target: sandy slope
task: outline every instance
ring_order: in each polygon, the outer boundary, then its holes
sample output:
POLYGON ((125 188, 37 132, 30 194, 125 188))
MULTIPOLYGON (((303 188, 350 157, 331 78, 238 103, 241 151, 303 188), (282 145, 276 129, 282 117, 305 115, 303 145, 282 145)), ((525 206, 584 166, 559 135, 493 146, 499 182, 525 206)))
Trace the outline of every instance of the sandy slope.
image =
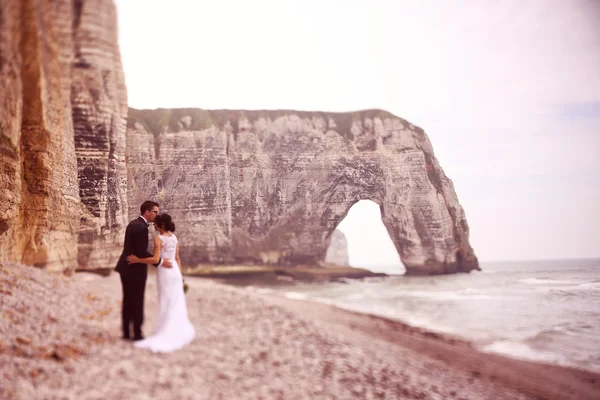
MULTIPOLYGON (((551 368, 478 353, 467 344, 382 319, 348 312, 327 306, 268 296, 204 280, 188 278, 191 288, 187 296, 190 317, 199 334, 191 345, 175 353, 163 355, 135 349, 130 344, 119 339, 120 282, 116 274, 104 278, 90 274, 77 274, 72 278, 53 276, 36 269, 7 265, 0 267, 0 378, 0 398, 32 399, 37 398, 94 399, 99 398, 166 399, 317 399, 321 398, 458 399, 521 399, 538 397, 570 399, 600 398, 599 376, 561 368, 551 368)), ((145 332, 150 335, 156 308, 156 284, 152 275, 147 286, 145 332)))

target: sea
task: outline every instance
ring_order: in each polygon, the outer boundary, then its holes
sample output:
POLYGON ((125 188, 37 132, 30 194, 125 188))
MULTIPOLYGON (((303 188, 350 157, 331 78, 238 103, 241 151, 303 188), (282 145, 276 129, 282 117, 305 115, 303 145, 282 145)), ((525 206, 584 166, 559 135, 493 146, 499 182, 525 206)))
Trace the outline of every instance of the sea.
POLYGON ((388 277, 315 284, 282 283, 251 286, 247 289, 281 295, 289 298, 320 302, 351 310, 390 318, 433 331, 452 334, 469 340, 485 352, 497 353, 516 358, 574 367, 600 373, 600 259, 490 262, 481 263, 482 271, 442 276, 403 276, 403 266, 376 268, 392 274, 388 277))

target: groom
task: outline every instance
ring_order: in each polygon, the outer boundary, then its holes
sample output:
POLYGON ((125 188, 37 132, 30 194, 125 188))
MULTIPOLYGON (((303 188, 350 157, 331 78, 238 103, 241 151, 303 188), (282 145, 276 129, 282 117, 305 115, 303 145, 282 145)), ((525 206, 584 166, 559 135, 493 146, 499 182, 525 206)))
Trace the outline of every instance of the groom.
MULTIPOLYGON (((152 201, 145 201, 140 208, 140 216, 127 225, 123 251, 115 269, 120 275, 123 293, 122 312, 122 320, 123 338, 127 340, 131 339, 130 329, 133 324, 133 340, 143 340, 141 327, 143 323, 144 301, 145 286, 147 277, 147 264, 128 264, 126 257, 131 254, 141 258, 152 257, 148 250, 148 225, 154 221, 159 211, 159 204, 152 201)), ((173 265, 167 260, 160 259, 154 267, 162 266, 170 269, 173 265)))

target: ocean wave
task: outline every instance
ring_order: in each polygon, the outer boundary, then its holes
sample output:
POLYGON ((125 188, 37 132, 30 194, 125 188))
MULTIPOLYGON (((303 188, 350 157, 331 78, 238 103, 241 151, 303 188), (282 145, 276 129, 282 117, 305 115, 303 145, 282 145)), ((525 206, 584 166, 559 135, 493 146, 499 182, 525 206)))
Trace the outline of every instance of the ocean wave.
POLYGON ((353 293, 345 296, 345 297, 342 298, 345 300, 362 300, 366 298, 367 294, 368 293, 360 292, 356 292, 358 293, 353 293))
POLYGON ((600 295, 600 283, 588 282, 589 283, 584 283, 574 286, 563 287, 553 288, 549 288, 549 292, 563 296, 570 297, 579 297, 584 294, 590 296, 595 297, 600 295))
POLYGON ((506 340, 499 341, 496 341, 482 347, 481 350, 486 352, 500 354, 533 361, 547 362, 552 363, 566 365, 571 364, 567 358, 562 355, 551 352, 537 350, 526 344, 518 341, 506 340))
POLYGON ((459 293, 467 295, 477 295, 482 294, 482 290, 480 289, 469 287, 466 288, 461 290, 460 289, 459 293))
POLYGON ((545 278, 529 278, 525 279, 522 279, 517 282, 533 285, 576 285, 581 284, 581 281, 569 280, 561 280, 545 278))
POLYGON ((269 288, 257 288, 255 291, 258 293, 266 294, 275 292, 275 291, 269 288))
MULTIPOLYGON (((554 343, 542 342, 539 341, 535 342, 530 340, 525 342, 516 340, 498 340, 486 345, 480 346, 480 350, 490 353, 494 353, 526 360, 548 363, 585 369, 591 371, 600 372, 600 357, 595 353, 593 349, 597 348, 597 342, 591 341, 583 348, 578 348, 560 341, 554 343)), ((558 332, 544 331, 537 335, 553 335, 558 332)))
POLYGON ((293 292, 286 292, 285 291, 284 296, 290 299, 304 300, 308 299, 309 296, 305 293, 293 292))
POLYGON ((600 282, 596 281, 594 281, 590 282, 581 284, 576 287, 577 290, 594 290, 599 291, 600 289, 600 282))
MULTIPOLYGON (((400 312, 394 307, 364 303, 362 304, 349 304, 342 301, 333 301, 329 299, 318 298, 310 299, 311 300, 333 305, 342 309, 393 319, 412 326, 424 328, 430 331, 441 333, 448 333, 466 337, 470 337, 463 330, 449 326, 440 324, 427 317, 400 312)), ((488 335, 483 338, 488 338, 488 335)))
POLYGON ((413 290, 399 291, 398 295, 413 297, 434 299, 443 300, 476 300, 491 299, 495 297, 491 295, 482 293, 475 289, 468 288, 464 290, 450 291, 427 291, 413 290))
POLYGON ((274 290, 270 288, 258 287, 250 285, 244 287, 244 290, 251 291, 249 292, 261 293, 266 294, 275 292, 274 291, 274 290))
POLYGON ((549 329, 546 329, 536 333, 528 337, 523 340, 524 342, 533 343, 544 343, 553 342, 560 339, 565 336, 576 336, 577 332, 573 329, 565 326, 556 326, 549 329))
POLYGON ((537 351, 541 349, 559 352, 564 355, 566 349, 571 349, 566 352, 572 352, 575 347, 589 348, 592 353, 600 344, 598 337, 598 331, 595 326, 588 325, 584 323, 562 323, 557 325, 536 331, 532 331, 527 329, 519 334, 512 334, 508 336, 504 336, 501 341, 517 342, 531 347, 537 351))
POLYGON ((336 302, 333 300, 329 298, 319 297, 314 297, 316 298, 311 298, 308 300, 314 301, 325 304, 332 305, 336 305, 336 302))

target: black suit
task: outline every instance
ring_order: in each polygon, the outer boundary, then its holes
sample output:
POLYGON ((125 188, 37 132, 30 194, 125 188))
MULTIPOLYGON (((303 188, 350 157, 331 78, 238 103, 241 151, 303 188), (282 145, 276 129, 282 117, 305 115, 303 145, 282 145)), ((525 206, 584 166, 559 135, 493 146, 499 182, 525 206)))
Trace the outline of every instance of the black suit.
POLYGON ((125 338, 130 338, 130 326, 133 322, 134 336, 137 340, 142 337, 141 327, 143 322, 144 312, 144 299, 145 287, 147 276, 147 264, 128 264, 126 257, 132 254, 140 258, 153 257, 147 250, 148 244, 148 225, 141 216, 129 223, 126 229, 124 245, 124 249, 115 269, 120 274, 123 292, 122 319, 123 334, 125 338))

